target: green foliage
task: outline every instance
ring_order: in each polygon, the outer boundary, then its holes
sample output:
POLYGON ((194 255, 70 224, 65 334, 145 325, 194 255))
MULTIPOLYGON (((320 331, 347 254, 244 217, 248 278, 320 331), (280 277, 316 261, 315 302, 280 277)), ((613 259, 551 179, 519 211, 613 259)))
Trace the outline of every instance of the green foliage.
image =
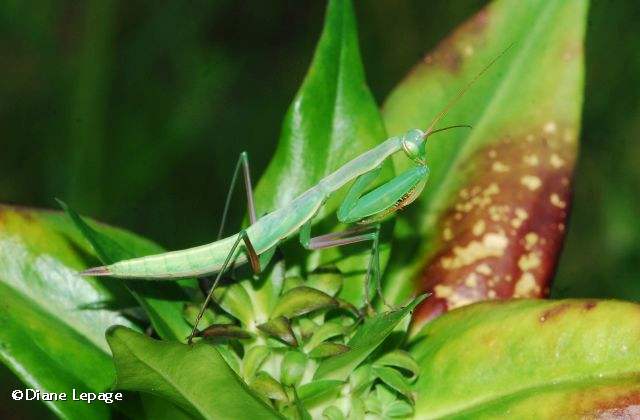
POLYGON ((508 302, 489 302, 469 306, 452 312, 428 324, 414 341, 411 352, 422 368, 416 387, 418 393, 416 413, 420 418, 452 417, 459 418, 488 418, 497 413, 527 413, 526 417, 549 418, 580 416, 618 407, 622 411, 631 401, 623 402, 625 396, 636 394, 638 387, 637 377, 640 360, 637 305, 614 301, 566 300, 556 301, 519 300, 508 302))
POLYGON ((215 347, 205 344, 190 346, 177 343, 154 340, 124 327, 117 327, 107 331, 107 339, 114 355, 117 381, 115 386, 120 389, 138 390, 152 393, 167 398, 191 413, 206 418, 281 418, 248 387, 227 364, 215 347))
MULTIPOLYGON (((425 297, 419 297, 403 308, 375 314, 361 312, 363 270, 370 255, 362 251, 302 253, 293 240, 263 275, 223 285, 214 294, 217 305, 207 312, 195 346, 183 344, 194 318, 193 283, 147 283, 79 277, 79 269, 162 250, 137 236, 81 219, 73 210, 66 209, 73 223, 60 214, 4 207, 0 211, 0 322, 0 359, 28 385, 48 391, 107 390, 115 378, 115 388, 141 392, 131 393, 132 405, 119 407, 125 414, 151 418, 281 418, 362 418, 369 414, 380 418, 493 417, 502 413, 556 417, 616 413, 637 403, 638 329, 635 304, 603 301, 520 301, 478 304, 453 311, 428 324, 406 343, 409 315, 425 297), (102 333, 113 323, 128 326, 111 328, 107 334, 116 372, 102 333), (163 342, 141 334, 149 322, 163 342)), ((441 123, 472 123, 472 132, 452 131, 428 139, 432 177, 424 195, 400 224, 386 290, 397 302, 414 293, 414 275, 443 277, 449 292, 462 275, 429 271, 442 265, 442 256, 457 249, 484 214, 476 214, 456 225, 458 230, 446 233, 462 192, 486 180, 500 182, 501 199, 526 209, 528 223, 548 221, 547 196, 527 195, 527 183, 504 184, 506 178, 481 177, 494 172, 491 149, 516 145, 499 163, 511 168, 510 179, 521 160, 533 168, 531 155, 544 162, 563 161, 567 181, 574 161, 582 95, 582 42, 588 2, 546 2, 499 0, 459 29, 393 91, 385 106, 385 122, 391 134, 426 125, 451 97, 512 41, 515 46, 484 76, 441 123)), ((287 114, 275 156, 256 190, 260 214, 278 207, 351 158, 379 143, 387 134, 365 79, 358 43, 354 11, 349 0, 331 0, 311 67, 287 114)), ((87 20, 104 16, 99 25, 89 26, 78 67, 80 76, 72 106, 91 113, 70 130, 75 148, 68 161, 76 179, 69 184, 69 198, 89 201, 98 210, 117 208, 119 200, 102 200, 102 187, 118 198, 141 197, 150 179, 159 179, 169 161, 184 155, 189 138, 202 134, 201 118, 210 107, 191 107, 194 98, 201 104, 215 82, 224 81, 225 65, 211 66, 219 57, 200 51, 182 51, 180 40, 197 34, 171 36, 174 48, 197 64, 188 68, 217 67, 218 73, 203 78, 181 69, 182 91, 175 113, 162 124, 148 124, 159 140, 144 162, 152 169, 144 176, 133 176, 134 168, 104 178, 104 168, 92 165, 106 150, 105 86, 115 6, 112 2, 87 2, 87 20), (174 142, 173 135, 187 132, 187 142, 174 142), (95 143, 86 143, 95 131, 95 143)), ((113 415, 107 406, 52 402, 48 406, 60 417, 106 418, 113 415)), ((136 168, 144 130, 125 130, 126 146, 112 156, 133 156, 136 168)), ((341 196, 331 198, 313 230, 321 233, 337 228, 333 214, 341 196)), ((546 273, 536 273, 541 294, 560 250, 558 246, 540 250, 546 273)), ((514 271, 524 253, 507 251, 494 262, 514 271)), ((179 21, 189 14, 174 5, 175 9, 160 9, 179 21)), ((563 231, 539 235, 554 245, 562 241, 563 231)), ((556 227, 565 222, 567 212, 558 210, 551 220, 556 227)), ((261 132, 258 119, 242 127, 248 132, 261 132)), ((536 173, 547 186, 563 179, 536 173)), ((137 107, 129 102, 123 114, 126 121, 137 107)), ((485 287, 470 300, 491 297, 485 287)), ((525 230, 514 233, 513 243, 522 239, 525 230)), ((518 295, 516 286, 500 297, 518 295)), ((380 180, 394 174, 389 165, 380 180)), ((145 62, 145 50, 135 60, 145 62)))
POLYGON ((316 379, 324 379, 345 380, 354 369, 359 365, 387 338, 402 319, 406 317, 426 296, 421 296, 403 308, 392 312, 379 314, 371 318, 366 320, 364 324, 358 327, 356 333, 347 344, 351 349, 347 352, 328 359, 321 364, 315 374, 316 379))

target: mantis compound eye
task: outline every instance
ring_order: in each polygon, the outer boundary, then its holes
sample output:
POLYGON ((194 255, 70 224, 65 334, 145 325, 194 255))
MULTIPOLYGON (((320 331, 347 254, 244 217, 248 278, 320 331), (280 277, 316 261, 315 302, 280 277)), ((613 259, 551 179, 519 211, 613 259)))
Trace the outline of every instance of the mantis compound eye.
POLYGON ((424 164, 425 158, 425 133, 418 129, 413 129, 405 133, 402 139, 403 148, 407 156, 414 161, 421 164, 424 164))

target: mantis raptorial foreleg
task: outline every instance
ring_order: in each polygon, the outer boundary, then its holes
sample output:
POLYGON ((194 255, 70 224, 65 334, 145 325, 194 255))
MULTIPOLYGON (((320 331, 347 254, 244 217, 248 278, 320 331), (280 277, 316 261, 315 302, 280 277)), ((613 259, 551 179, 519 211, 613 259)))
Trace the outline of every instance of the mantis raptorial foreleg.
POLYGON ((300 234, 300 242, 306 249, 313 250, 323 249, 368 241, 372 241, 371 256, 369 263, 365 280, 365 301, 367 305, 370 305, 369 291, 372 277, 374 277, 376 288, 381 299, 388 306, 382 294, 380 282, 379 255, 379 241, 380 225, 360 226, 343 231, 330 233, 311 238, 311 220, 302 227, 300 234))

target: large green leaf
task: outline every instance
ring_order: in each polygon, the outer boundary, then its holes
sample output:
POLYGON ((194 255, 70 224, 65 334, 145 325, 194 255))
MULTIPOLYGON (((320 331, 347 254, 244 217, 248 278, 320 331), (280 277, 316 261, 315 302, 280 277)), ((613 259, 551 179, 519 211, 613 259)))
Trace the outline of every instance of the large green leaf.
POLYGON ((194 415, 205 418, 245 418, 276 419, 281 417, 253 392, 229 366, 214 346, 203 343, 191 346, 179 343, 157 341, 124 327, 115 327, 108 331, 107 338, 113 352, 117 375, 116 388, 146 392, 161 396, 170 400, 194 415))
MULTIPOLYGON (((189 299, 180 286, 172 282, 150 282, 125 280, 124 284, 136 299, 147 314, 156 332, 161 338, 181 341, 185 341, 191 330, 183 315, 184 302, 189 299)), ((163 252, 160 247, 147 241, 141 242, 122 241, 118 236, 112 235, 106 230, 91 226, 86 222, 73 210, 64 203, 60 203, 78 229, 91 245, 100 259, 105 264, 110 264, 125 259, 163 252)), ((121 280, 111 278, 105 281, 117 282, 121 280)))
MULTIPOLYGON (((312 63, 303 83, 286 115, 276 153, 256 189, 256 205, 260 214, 285 206, 294 198, 348 161, 385 140, 386 134, 378 108, 373 97, 366 84, 359 48, 354 10, 350 0, 330 0, 328 7, 323 31, 315 52, 312 63)), ((336 264, 346 275, 342 296, 354 302, 361 300, 363 273, 369 257, 367 253, 357 255, 340 253, 333 250, 322 253, 324 261, 341 260, 336 264)), ((336 227, 337 222, 332 214, 337 207, 343 194, 339 193, 330 199, 318 216, 317 221, 332 215, 328 220, 315 226, 315 233, 320 234, 336 227)), ((390 161, 384 168, 379 180, 384 180, 392 175, 393 171, 390 161)), ((298 253, 296 262, 305 261, 307 255, 291 248, 287 252, 287 256, 298 253)), ((317 258, 310 266, 318 264, 317 258)))
MULTIPOLYGON (((70 395, 73 388, 83 392, 108 390, 114 378, 114 373, 108 347, 103 332, 114 323, 133 326, 133 324, 117 312, 106 309, 86 309, 90 307, 99 308, 103 303, 116 302, 127 305, 128 293, 118 284, 108 284, 78 275, 78 270, 87 266, 88 261, 97 261, 90 246, 81 237, 62 213, 4 206, 0 207, 0 359, 28 386, 46 392, 65 392, 70 395)), ((53 412, 64 418, 109 418, 109 409, 101 403, 86 404, 70 401, 52 401, 46 403, 53 412)), ((146 246, 146 241, 110 228, 104 228, 137 246, 146 246)))
POLYGON ((544 301, 538 300, 515 300, 507 302, 485 302, 452 311, 427 324, 416 338, 411 352, 421 366, 417 387, 416 418, 494 418, 508 414, 512 418, 552 418, 637 417, 640 391, 640 305, 613 301, 578 300, 544 301))
MULTIPOLYGON (((583 90, 583 42, 588 2, 584 0, 567 1, 499 0, 492 3, 460 27, 421 62, 387 99, 383 111, 389 134, 398 134, 411 127, 426 128, 437 113, 490 62, 510 45, 513 45, 477 82, 438 125, 472 124, 472 130, 454 130, 430 136, 427 147, 431 178, 427 187, 415 206, 407 211, 397 229, 400 238, 394 250, 386 284, 389 294, 400 299, 410 293, 418 280, 420 289, 435 292, 417 311, 417 318, 428 319, 445 310, 486 298, 537 297, 546 295, 562 243, 570 200, 570 184, 577 148, 583 90)), ((403 167, 405 161, 399 158, 396 169, 403 167)))

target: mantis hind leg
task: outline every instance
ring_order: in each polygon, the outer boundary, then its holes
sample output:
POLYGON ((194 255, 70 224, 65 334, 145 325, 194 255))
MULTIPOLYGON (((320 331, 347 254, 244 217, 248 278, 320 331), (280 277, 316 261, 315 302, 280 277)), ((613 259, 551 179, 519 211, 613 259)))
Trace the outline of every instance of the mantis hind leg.
POLYGON ((312 250, 316 250, 348 245, 368 241, 372 242, 370 258, 365 279, 365 303, 367 307, 371 307, 370 291, 372 277, 378 295, 386 307, 394 308, 385 299, 381 287, 381 279, 379 255, 380 224, 364 226, 359 226, 340 232, 335 232, 314 237, 311 237, 311 223, 309 222, 301 229, 300 236, 300 243, 307 249, 312 250))
POLYGON ((231 201, 240 170, 242 170, 246 194, 247 208, 250 224, 254 224, 257 219, 251 179, 249 161, 247 152, 243 151, 239 157, 233 174, 232 179, 227 195, 217 239, 221 239, 227 219, 227 218, 231 201))
POLYGON ((261 272, 261 266, 259 258, 245 230, 242 230, 231 248, 220 270, 217 274, 215 279, 197 316, 191 333, 188 338, 188 344, 191 344, 198 331, 197 327, 203 316, 206 309, 212 298, 214 290, 231 264, 235 254, 241 241, 244 242, 245 248, 249 256, 249 260, 253 271, 257 273, 261 272))

